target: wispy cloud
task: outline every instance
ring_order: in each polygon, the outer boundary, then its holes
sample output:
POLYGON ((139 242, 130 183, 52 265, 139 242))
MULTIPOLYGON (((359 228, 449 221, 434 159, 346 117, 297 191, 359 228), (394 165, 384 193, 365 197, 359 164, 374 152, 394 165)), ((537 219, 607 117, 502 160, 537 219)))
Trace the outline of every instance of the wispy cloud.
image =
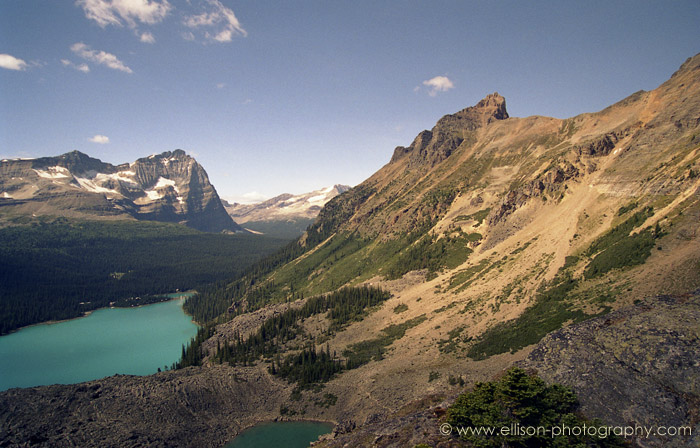
POLYGON ((80 64, 76 64, 69 60, 65 59, 61 59, 61 62, 64 66, 69 67, 82 72, 85 73, 89 73, 90 71, 89 67, 88 65, 84 63, 80 64))
POLYGON ((427 80, 423 81, 423 85, 427 86, 430 90, 428 92, 430 96, 436 96, 438 92, 445 92, 455 87, 450 79, 445 76, 437 76, 427 80))
POLYGON ((151 44, 155 43, 155 38, 152 33, 148 32, 144 32, 140 34, 140 41, 145 43, 149 43, 151 44))
POLYGON ((98 134, 89 139, 89 141, 94 143, 101 144, 107 144, 109 143, 109 139, 107 136, 98 134))
POLYGON ((22 71, 26 69, 28 65, 24 60, 20 59, 8 54, 0 54, 0 68, 11 70, 22 71))
POLYGON ((103 28, 109 25, 122 26, 125 24, 131 28, 135 28, 138 22, 145 24, 153 24, 161 22, 168 14, 172 8, 167 0, 77 0, 75 3, 83 9, 87 18, 94 21, 103 28))
MULTIPOLYGON (((164 21, 175 8, 168 0, 75 0, 75 4, 81 7, 87 19, 93 21, 103 28, 110 26, 122 27, 127 25, 142 42, 149 43, 155 43, 155 37, 151 32, 138 29, 145 25, 153 25, 164 21)), ((235 36, 247 36, 247 32, 242 26, 232 9, 226 6, 219 0, 187 0, 183 3, 182 20, 181 24, 188 30, 181 33, 184 39, 191 41, 197 40, 197 34, 205 41, 226 43, 232 41, 235 36)))
POLYGON ((102 51, 93 50, 87 45, 81 42, 72 45, 70 48, 75 54, 85 59, 98 64, 104 65, 112 69, 122 71, 130 74, 134 72, 113 54, 102 51))
MULTIPOLYGON (((205 0, 201 3, 203 12, 196 14, 186 16, 183 24, 193 30, 203 30, 204 38, 210 41, 221 42, 231 42, 234 36, 247 36, 247 32, 242 26, 232 10, 223 5, 219 0, 205 0)), ((188 36, 194 37, 191 31, 188 36)))

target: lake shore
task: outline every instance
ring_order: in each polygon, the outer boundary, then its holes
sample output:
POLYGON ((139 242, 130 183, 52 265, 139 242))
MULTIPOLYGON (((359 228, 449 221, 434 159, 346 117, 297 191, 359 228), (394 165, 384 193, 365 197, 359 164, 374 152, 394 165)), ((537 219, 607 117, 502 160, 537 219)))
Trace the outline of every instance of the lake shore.
POLYGON ((16 387, 29 387, 52 384, 73 384, 95 379, 107 377, 116 373, 138 375, 150 375, 160 369, 167 369, 180 359, 181 347, 187 345, 199 328, 182 308, 182 297, 145 306, 124 308, 105 308, 93 311, 87 316, 49 325, 43 323, 0 338, 0 390, 16 387))
MULTIPOLYGON (((180 293, 169 293, 163 296, 163 300, 143 304, 126 306, 105 306, 85 311, 79 316, 64 319, 52 320, 34 323, 17 328, 5 334, 0 335, 0 338, 12 334, 16 333, 24 329, 44 325, 52 325, 71 321, 84 318, 89 316, 96 311, 107 309, 120 309, 137 308, 182 299, 187 297, 168 297, 169 295, 176 294, 189 294, 193 295, 197 293, 194 289, 180 293)), ((192 318, 192 322, 200 327, 203 325, 192 318)), ((192 317, 190 314, 185 312, 188 316, 192 317)))
POLYGON ((302 445, 307 446, 311 443, 318 441, 320 437, 330 434, 336 426, 335 422, 313 420, 309 419, 297 419, 291 420, 280 419, 272 421, 261 422, 244 429, 231 441, 224 446, 224 448, 245 448, 283 444, 286 446, 293 446, 302 445))

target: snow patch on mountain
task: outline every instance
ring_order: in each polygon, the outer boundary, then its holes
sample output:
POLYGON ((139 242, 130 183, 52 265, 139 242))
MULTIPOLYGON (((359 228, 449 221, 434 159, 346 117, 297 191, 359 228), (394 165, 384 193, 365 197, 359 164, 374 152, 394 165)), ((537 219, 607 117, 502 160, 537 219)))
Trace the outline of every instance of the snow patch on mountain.
POLYGON ((155 190, 161 189, 169 187, 174 187, 175 191, 179 193, 179 191, 176 185, 175 181, 163 177, 159 177, 158 181, 154 187, 155 190))
POLYGON ((34 169, 33 171, 38 175, 43 178, 55 179, 60 178, 66 178, 70 177, 70 173, 66 168, 59 166, 52 166, 54 167, 49 167, 45 170, 34 169))
POLYGON ((300 218, 311 219, 315 218, 326 203, 336 196, 350 189, 347 185, 335 185, 299 195, 283 194, 265 201, 253 204, 224 204, 229 214, 236 222, 241 223, 253 221, 285 221, 300 218))
POLYGON ((84 189, 90 192, 97 193, 107 193, 115 195, 121 195, 118 191, 98 185, 92 180, 94 179, 78 177, 79 176, 73 176, 77 183, 84 189))

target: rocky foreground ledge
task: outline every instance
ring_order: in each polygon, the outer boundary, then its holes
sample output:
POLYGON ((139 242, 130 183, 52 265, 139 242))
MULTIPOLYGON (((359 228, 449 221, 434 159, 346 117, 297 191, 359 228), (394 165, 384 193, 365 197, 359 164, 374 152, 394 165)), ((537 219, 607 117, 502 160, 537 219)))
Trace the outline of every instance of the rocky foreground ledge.
POLYGON ((75 385, 57 385, 11 390, 0 393, 0 446, 93 447, 134 447, 138 446, 161 447, 221 447, 243 429, 260 421, 278 418, 280 402, 289 395, 287 385, 254 368, 231 368, 224 365, 208 368, 189 368, 178 371, 169 371, 145 377, 121 375, 75 385))
POLYGON ((609 425, 672 429, 683 426, 692 427, 692 437, 636 437, 634 442, 643 447, 700 447, 700 289, 692 293, 680 296, 661 296, 647 299, 634 306, 621 309, 610 314, 553 332, 546 336, 531 353, 522 367, 536 370, 539 376, 549 383, 560 383, 573 388, 578 395, 583 413, 589 416, 599 418, 609 425))

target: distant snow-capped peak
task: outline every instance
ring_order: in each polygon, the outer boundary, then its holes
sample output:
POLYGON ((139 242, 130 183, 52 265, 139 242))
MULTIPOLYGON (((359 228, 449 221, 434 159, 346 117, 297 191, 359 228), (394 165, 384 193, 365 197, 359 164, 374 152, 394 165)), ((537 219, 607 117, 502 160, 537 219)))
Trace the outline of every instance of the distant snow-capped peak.
POLYGON ((345 185, 335 185, 329 187, 297 195, 283 194, 267 200, 252 204, 225 204, 227 211, 236 222, 243 223, 250 221, 261 221, 284 220, 296 218, 315 218, 323 206, 334 197, 352 188, 345 185))

